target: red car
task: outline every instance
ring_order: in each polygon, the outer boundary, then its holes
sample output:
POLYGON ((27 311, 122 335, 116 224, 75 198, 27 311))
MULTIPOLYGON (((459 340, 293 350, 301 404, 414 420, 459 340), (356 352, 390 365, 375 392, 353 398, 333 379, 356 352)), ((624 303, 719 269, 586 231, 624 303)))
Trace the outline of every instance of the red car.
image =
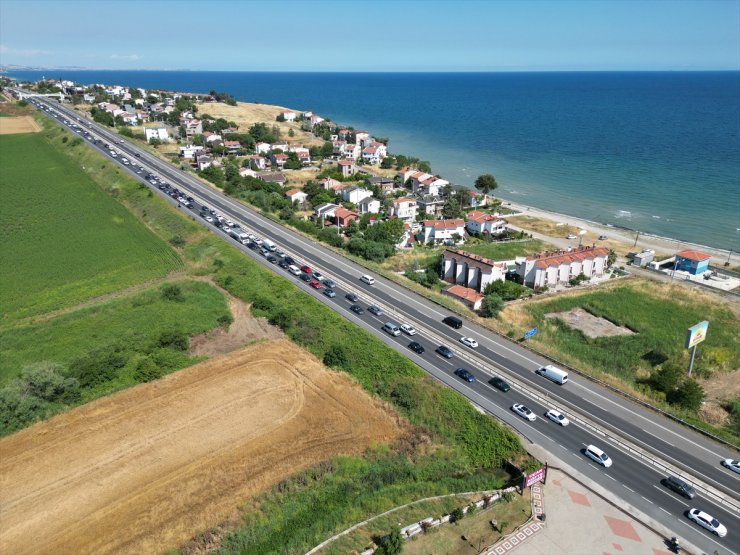
POLYGON ((322 288, 322 286, 320 282, 318 280, 314 279, 309 282, 309 284, 310 286, 317 290, 322 288))
POLYGON ((313 271, 311 267, 305 265, 301 267, 301 271, 308 274, 311 274, 313 271))

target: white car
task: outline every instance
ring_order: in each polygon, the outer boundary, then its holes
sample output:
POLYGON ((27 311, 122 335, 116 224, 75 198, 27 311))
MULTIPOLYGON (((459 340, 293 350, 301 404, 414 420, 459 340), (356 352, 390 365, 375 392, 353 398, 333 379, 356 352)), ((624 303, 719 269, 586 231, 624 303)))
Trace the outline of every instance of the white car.
POLYGON ((569 234, 565 237, 568 239, 573 240, 571 239, 576 239, 576 235, 572 234, 569 234))
POLYGON ((513 411, 528 421, 532 422, 536 420, 536 415, 529 409, 523 405, 516 402, 511 408, 513 411))
POLYGON ((558 424, 562 426, 567 426, 569 423, 569 419, 564 415, 555 409, 551 409, 547 411, 546 415, 549 419, 558 424))
POLYGON ((232 227, 234 226, 234 222, 228 219, 227 219, 225 223, 230 227, 232 227))
POLYGON ((410 336, 416 335, 416 331, 414 327, 408 324, 402 324, 400 327, 401 331, 405 333, 410 336))
POLYGON ((715 518, 705 512, 695 508, 691 508, 687 514, 688 518, 698 524, 702 527, 717 535, 719 537, 723 537, 727 535, 727 528, 723 525, 715 518))
POLYGON ((585 454, 590 458, 599 464, 607 468, 612 467, 612 461, 606 453, 597 447, 593 445, 588 445, 585 450, 585 454))
POLYGON ((478 346, 478 342, 474 339, 470 337, 460 337, 460 342, 469 347, 473 348, 477 348, 478 346))
POLYGON ((721 462, 722 465, 731 470, 737 473, 740 473, 740 460, 726 459, 721 462))
POLYGON ((206 216, 205 219, 208 223, 213 223, 214 221, 214 219, 212 217, 208 216, 206 216))

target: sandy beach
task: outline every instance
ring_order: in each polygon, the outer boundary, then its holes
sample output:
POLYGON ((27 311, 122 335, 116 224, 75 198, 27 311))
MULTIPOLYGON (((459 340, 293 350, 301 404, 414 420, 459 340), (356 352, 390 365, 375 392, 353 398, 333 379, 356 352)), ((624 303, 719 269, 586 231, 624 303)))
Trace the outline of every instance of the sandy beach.
MULTIPOLYGON (((548 241, 559 247, 565 248, 576 245, 578 240, 573 241, 566 239, 566 230, 568 226, 576 227, 588 232, 584 235, 583 244, 590 244, 595 241, 599 244, 604 244, 615 249, 619 254, 623 255, 627 252, 638 252, 645 249, 651 249, 660 255, 672 255, 681 250, 692 249, 711 255, 711 264, 722 267, 727 262, 729 257, 730 267, 740 266, 740 254, 738 253, 664 237, 647 234, 631 230, 593 222, 573 216, 561 214, 540 209, 513 202, 504 201, 504 206, 513 210, 519 214, 553 222, 557 224, 563 224, 564 232, 561 237, 546 235, 548 241), (604 241, 597 241, 599 235, 606 235, 608 239, 604 241)), ((523 221, 519 227, 516 215, 511 215, 511 223, 516 226, 527 230, 527 225, 523 221)))

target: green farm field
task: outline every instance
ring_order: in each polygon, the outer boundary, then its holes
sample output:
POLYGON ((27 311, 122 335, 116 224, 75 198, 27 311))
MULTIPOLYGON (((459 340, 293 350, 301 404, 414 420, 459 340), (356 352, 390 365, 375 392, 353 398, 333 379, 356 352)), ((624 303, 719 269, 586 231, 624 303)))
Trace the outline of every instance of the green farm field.
POLYGON ((0 229, 3 235, 2 250, 3 263, 0 272, 0 325, 73 305, 79 302, 164 276, 183 267, 182 261, 167 243, 152 233, 127 210, 92 181, 74 161, 49 145, 42 133, 0 136, 0 190, 5 206, 0 217, 0 229))
MULTIPOLYGON (((183 295, 180 301, 167 300, 163 297, 160 285, 141 292, 63 314, 50 320, 0 329, 0 387, 20 374, 22 368, 35 363, 50 362, 66 366, 75 359, 96 349, 109 348, 113 345, 121 345, 131 351, 144 351, 151 347, 162 332, 176 329, 190 336, 215 328, 230 314, 224 296, 208 283, 189 281, 175 282, 181 288, 183 295)), ((100 396, 97 391, 92 397, 100 396)), ((114 383, 113 389, 119 389, 114 383)))

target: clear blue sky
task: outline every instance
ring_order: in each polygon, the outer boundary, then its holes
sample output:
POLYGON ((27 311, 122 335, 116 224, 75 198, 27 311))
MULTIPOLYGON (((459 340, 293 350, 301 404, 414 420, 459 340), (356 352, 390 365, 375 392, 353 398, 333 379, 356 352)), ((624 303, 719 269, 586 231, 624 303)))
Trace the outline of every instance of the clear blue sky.
POLYGON ((565 70, 677 70, 740 69, 740 0, 610 0, 392 1, 388 0, 282 1, 68 1, 0 0, 0 64, 123 69, 198 69, 279 71, 476 71, 565 70))

